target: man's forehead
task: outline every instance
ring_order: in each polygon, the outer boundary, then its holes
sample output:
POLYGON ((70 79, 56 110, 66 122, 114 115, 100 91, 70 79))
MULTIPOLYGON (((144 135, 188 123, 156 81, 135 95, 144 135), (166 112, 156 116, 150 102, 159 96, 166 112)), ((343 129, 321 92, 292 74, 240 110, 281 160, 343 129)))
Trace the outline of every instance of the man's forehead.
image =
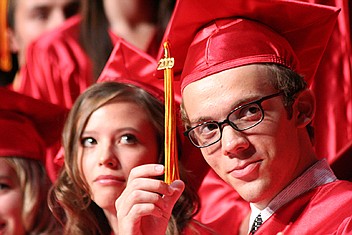
MULTIPOLYGON (((192 93, 195 97, 198 94, 204 93, 206 99, 208 95, 211 100, 213 93, 218 94, 218 93, 222 94, 227 91, 230 92, 236 91, 238 93, 250 93, 256 89, 262 89, 265 87, 271 87, 272 81, 275 75, 268 69, 267 70, 267 65, 257 64, 253 64, 229 69, 207 76, 200 80, 195 81, 184 88, 184 94, 187 90, 187 96, 192 93)), ((182 96, 185 97, 185 94, 182 96)))

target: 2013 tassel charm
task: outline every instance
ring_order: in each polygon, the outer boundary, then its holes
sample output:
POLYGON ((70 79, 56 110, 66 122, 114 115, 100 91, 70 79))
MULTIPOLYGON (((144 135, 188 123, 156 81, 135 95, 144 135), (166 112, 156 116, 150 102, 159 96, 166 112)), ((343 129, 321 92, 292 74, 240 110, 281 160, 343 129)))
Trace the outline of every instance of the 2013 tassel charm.
POLYGON ((165 146, 164 144, 165 152, 165 177, 164 181, 168 184, 171 184, 174 180, 179 179, 178 159, 177 144, 177 138, 176 133, 177 131, 176 126, 177 122, 176 117, 174 93, 173 88, 173 74, 174 58, 170 57, 170 52, 169 43, 165 41, 164 45, 164 58, 159 61, 158 70, 164 70, 164 81, 165 103, 165 146))

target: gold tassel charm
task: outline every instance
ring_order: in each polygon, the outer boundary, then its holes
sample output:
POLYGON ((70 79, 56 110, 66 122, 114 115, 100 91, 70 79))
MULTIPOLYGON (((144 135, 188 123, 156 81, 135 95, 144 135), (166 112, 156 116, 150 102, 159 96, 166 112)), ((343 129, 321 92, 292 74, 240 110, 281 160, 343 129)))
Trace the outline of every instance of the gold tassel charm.
POLYGON ((164 144, 165 152, 165 177, 164 181, 168 184, 170 184, 175 180, 179 179, 178 158, 176 133, 177 131, 176 123, 177 125, 174 94, 173 87, 173 74, 174 58, 171 58, 170 55, 169 43, 165 41, 164 45, 164 58, 159 61, 158 70, 164 70, 165 109, 165 146, 164 144))

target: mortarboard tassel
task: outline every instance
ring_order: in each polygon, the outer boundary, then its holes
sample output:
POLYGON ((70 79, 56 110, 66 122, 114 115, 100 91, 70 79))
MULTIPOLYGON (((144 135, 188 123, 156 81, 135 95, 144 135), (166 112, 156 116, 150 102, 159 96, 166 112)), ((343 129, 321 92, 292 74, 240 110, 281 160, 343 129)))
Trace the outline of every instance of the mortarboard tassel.
POLYGON ((11 70, 12 68, 12 64, 10 51, 8 43, 7 32, 7 0, 1 0, 0 3, 0 70, 7 72, 11 70))
POLYGON ((169 43, 165 41, 164 45, 164 58, 159 61, 158 70, 164 70, 164 79, 165 101, 165 163, 165 180, 164 180, 167 184, 171 184, 174 180, 179 179, 178 158, 177 145, 176 130, 176 116, 174 95, 173 86, 173 74, 174 58, 170 57, 169 43))

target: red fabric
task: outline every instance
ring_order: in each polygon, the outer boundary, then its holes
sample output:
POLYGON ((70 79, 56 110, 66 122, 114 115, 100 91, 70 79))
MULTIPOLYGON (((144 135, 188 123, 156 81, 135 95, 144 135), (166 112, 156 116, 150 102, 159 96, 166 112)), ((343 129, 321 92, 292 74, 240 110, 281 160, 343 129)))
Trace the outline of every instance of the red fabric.
POLYGON ((91 61, 81 47, 78 39, 79 35, 80 16, 75 16, 65 22, 63 26, 49 34, 46 35, 30 45, 27 52, 26 65, 21 72, 22 80, 18 92, 40 99, 44 100, 70 108, 77 97, 81 93, 93 82, 91 61))
MULTIPOLYGON (((316 134, 316 151, 320 157, 326 157, 331 164, 339 160, 338 153, 348 145, 352 140, 352 60, 351 37, 350 29, 351 25, 349 11, 352 8, 351 1, 347 0, 303 0, 310 2, 318 3, 341 8, 341 11, 329 42, 314 79, 312 83, 311 87, 315 94, 317 102, 317 108, 314 123, 316 134)), ((350 174, 352 163, 352 156, 346 164, 350 166, 349 169, 343 168, 334 169, 337 175, 343 175, 350 174)))
POLYGON ((336 159, 331 165, 332 170, 333 170, 338 178, 341 179, 352 181, 352 172, 351 168, 352 164, 352 138, 349 143, 346 144, 344 148, 343 148, 337 153, 336 158, 336 159))
POLYGON ((191 221, 187 227, 183 230, 181 234, 184 235, 217 235, 219 234, 213 231, 209 228, 195 221, 191 221))
POLYGON ((348 217, 350 218, 345 219, 341 225, 339 227, 336 232, 332 233, 335 235, 348 235, 352 234, 352 217, 348 217))
POLYGON ((201 201, 201 210, 195 217, 195 219, 222 235, 231 235, 239 233, 241 225, 243 219, 250 211, 249 203, 242 199, 239 195, 231 186, 226 183, 211 169, 205 177, 198 191, 201 201))
POLYGON ((156 79, 154 75, 157 64, 156 59, 152 57, 146 53, 131 45, 122 39, 118 39, 110 56, 102 72, 97 81, 98 82, 112 81, 128 83, 136 85, 144 89, 156 97, 160 100, 164 100, 164 79, 156 79))
POLYGON ((349 226, 345 219, 352 216, 352 186, 351 182, 343 181, 337 181, 316 188, 291 201, 281 208, 262 224, 255 234, 257 235, 266 234, 277 234, 279 231, 286 235, 295 234, 305 235, 318 234, 331 234, 338 230, 342 231, 344 230, 343 226, 349 226))
POLYGON ((8 90, 4 88, 0 88, 0 156, 13 156, 40 160, 45 163, 44 153, 46 148, 55 144, 61 139, 61 133, 66 115, 68 111, 65 109, 55 105, 28 97, 18 93, 8 90))
POLYGON ((0 157, 6 157, 13 156, 38 160, 45 162, 44 156, 45 146, 43 138, 39 134, 35 128, 31 121, 24 116, 14 112, 4 112, 0 109, 0 157))
MULTIPOLYGON (((76 98, 94 82, 92 69, 92 61, 81 46, 79 39, 79 33, 81 20, 81 16, 74 16, 66 21, 61 27, 56 30, 41 37, 30 45, 27 51, 26 64, 21 71, 22 80, 18 92, 23 93, 36 98, 45 100, 55 104, 58 104, 68 108, 71 108, 76 98)), ((155 41, 153 41, 148 48, 148 52, 156 54, 155 49, 155 41)), ((110 37, 113 44, 120 39, 109 30, 110 37)))
POLYGON ((193 42, 190 46, 182 73, 182 89, 190 83, 215 73, 232 68, 254 63, 279 63, 294 70, 298 68, 298 62, 295 54, 289 43, 281 36, 268 27, 250 20, 231 18, 229 19, 218 20, 209 26, 199 31, 193 42))

